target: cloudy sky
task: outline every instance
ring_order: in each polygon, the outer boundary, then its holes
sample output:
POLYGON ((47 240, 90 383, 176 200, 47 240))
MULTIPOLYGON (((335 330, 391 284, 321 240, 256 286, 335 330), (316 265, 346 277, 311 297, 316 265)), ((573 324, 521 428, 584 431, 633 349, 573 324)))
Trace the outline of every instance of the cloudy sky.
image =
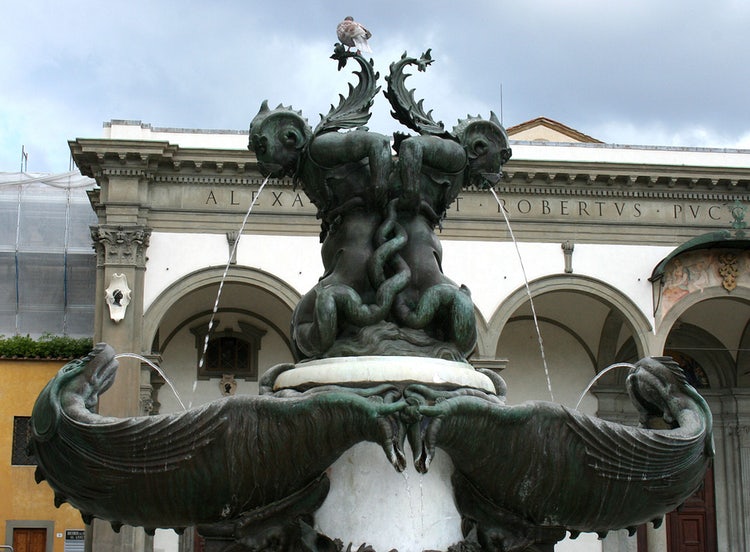
MULTIPOLYGON (((329 56, 336 40, 335 25, 348 14, 372 30, 372 56, 381 77, 404 51, 416 56, 431 47, 435 64, 407 80, 435 117, 450 127, 467 114, 487 116, 493 109, 509 127, 539 116, 549 117, 609 143, 649 145, 750 148, 750 2, 743 0, 439 0, 424 1, 252 0, 108 0, 0 0, 0 171, 19 171, 22 144, 29 153, 29 172, 65 172, 69 166, 67 139, 102 136, 102 122, 114 119, 138 120, 160 127, 245 129, 263 99, 300 108, 313 126, 346 89, 350 68, 339 74, 329 56)), ((376 100, 370 129, 389 134, 400 126, 388 116, 388 103, 382 95, 376 100)))

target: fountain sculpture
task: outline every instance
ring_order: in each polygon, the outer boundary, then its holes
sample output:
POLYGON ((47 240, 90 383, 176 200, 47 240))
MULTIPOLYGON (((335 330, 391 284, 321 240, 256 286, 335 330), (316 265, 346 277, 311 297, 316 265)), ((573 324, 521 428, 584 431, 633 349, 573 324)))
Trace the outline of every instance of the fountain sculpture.
POLYGON ((275 366, 262 375, 260 396, 231 396, 179 414, 110 419, 94 413, 98 398, 111 385, 117 366, 112 348, 101 343, 85 358, 65 365, 40 395, 33 412, 31 450, 38 460, 38 479, 47 479, 59 503, 66 501, 80 510, 86 523, 95 517, 110 521, 116 530, 122 523, 154 529, 196 526, 208 537, 223 539, 222 550, 341 551, 341 535, 316 532, 315 515, 329 491, 328 469, 344 452, 365 441, 378 444, 396 471, 405 470, 407 440, 418 472, 427 473, 436 454, 447 454, 454 467, 450 482, 464 540, 450 544, 450 550, 549 550, 568 532, 605 532, 658 520, 697 489, 712 455, 711 415, 704 401, 669 358, 647 358, 633 365, 626 386, 641 415, 641 428, 614 424, 547 402, 505 406, 505 383, 493 372, 474 369, 468 360, 476 341, 474 309, 468 289, 449 280, 441 270, 441 247, 435 230, 463 186, 492 187, 511 154, 506 133, 497 118, 468 117, 450 131, 435 121, 405 86, 408 66, 424 71, 432 62, 429 50, 418 59, 406 56, 391 65, 386 94, 396 119, 417 134, 396 134, 394 139, 364 129, 378 88, 373 63, 337 44, 333 56, 342 69, 350 60, 358 63, 357 82, 313 131, 302 115, 285 106, 270 109, 265 101, 250 127, 250 145, 263 175, 293 178, 319 210, 324 274, 293 312, 292 336, 298 363, 275 366), (668 429, 648 429, 650 419, 663 416, 668 429))

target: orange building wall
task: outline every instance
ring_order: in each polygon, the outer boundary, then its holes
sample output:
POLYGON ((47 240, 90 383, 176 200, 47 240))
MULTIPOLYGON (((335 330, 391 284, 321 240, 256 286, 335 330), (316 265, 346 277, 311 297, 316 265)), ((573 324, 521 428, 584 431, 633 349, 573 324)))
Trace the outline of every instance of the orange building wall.
POLYGON ((84 524, 78 511, 67 504, 63 504, 58 510, 53 503, 54 495, 49 486, 43 482, 37 485, 34 479, 35 466, 11 466, 14 416, 30 416, 36 398, 45 385, 66 362, 63 361, 13 360, 0 360, 0 542, 11 546, 12 542, 6 542, 6 520, 29 520, 52 521, 54 525, 54 548, 51 552, 63 552, 65 529, 84 529, 84 524))

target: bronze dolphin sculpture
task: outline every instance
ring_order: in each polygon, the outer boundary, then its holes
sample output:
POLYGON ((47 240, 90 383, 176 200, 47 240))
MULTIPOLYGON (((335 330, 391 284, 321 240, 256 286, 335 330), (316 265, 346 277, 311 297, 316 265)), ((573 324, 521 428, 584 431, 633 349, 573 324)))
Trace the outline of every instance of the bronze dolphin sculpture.
POLYGON ((42 391, 33 409, 29 452, 37 458, 37 481, 45 479, 55 492, 55 503, 68 502, 79 510, 87 524, 94 517, 110 521, 116 530, 123 524, 143 526, 150 531, 156 528, 181 528, 236 519, 258 509, 275 507, 325 478, 325 470, 348 448, 364 440, 382 443, 392 463, 403 466, 403 459, 394 448, 393 425, 387 421, 388 415, 402 406, 384 403, 381 397, 369 398, 353 392, 302 393, 294 397, 252 396, 228 397, 182 413, 128 418, 101 417, 93 411, 99 395, 113 384, 117 364, 112 348, 101 343, 86 358, 66 364, 42 391))
POLYGON ((536 402, 507 407, 498 396, 467 389, 440 389, 418 384, 385 384, 366 389, 345 389, 333 386, 272 394, 266 386, 285 366, 273 367, 261 383, 266 395, 228 397, 182 413, 119 419, 93 413, 100 394, 112 384, 117 366, 113 349, 101 343, 88 357, 65 365, 39 396, 32 415, 30 451, 38 461, 37 480, 46 479, 54 491, 56 503, 70 502, 89 523, 94 516, 111 522, 116 529, 122 524, 144 526, 149 532, 160 527, 181 528, 192 525, 233 525, 234 536, 252 544, 263 537, 264 523, 275 516, 287 519, 314 513, 327 495, 326 469, 351 446, 365 440, 379 443, 396 470, 404 469, 403 440, 409 437, 418 470, 425 472, 437 446, 452 458, 454 491, 466 536, 473 530, 483 550, 515 551, 553 535, 553 542, 567 531, 603 533, 655 520, 684 501, 699 486, 713 454, 711 414, 704 400, 687 382, 679 367, 667 357, 639 360, 626 383, 644 424, 659 415, 671 426, 667 430, 626 426, 591 417, 557 404, 536 402))
POLYGON ((635 526, 650 521, 660 522, 661 516, 677 507, 701 485, 707 467, 714 454, 711 413, 704 399, 689 385, 680 367, 668 357, 646 358, 635 364, 627 380, 628 391, 641 416, 641 428, 623 425, 588 416, 558 404, 533 401, 510 407, 475 396, 455 396, 416 385, 406 390, 407 400, 424 402, 418 411, 428 419, 422 423, 421 445, 415 457, 417 468, 425 472, 436 446, 448 452, 455 467, 453 480, 457 503, 466 530, 477 528, 480 543, 488 550, 523 550, 540 537, 539 528, 557 528, 563 531, 600 533, 625 528, 635 532, 635 526), (663 417, 670 427, 663 430, 644 427, 653 417, 663 417))

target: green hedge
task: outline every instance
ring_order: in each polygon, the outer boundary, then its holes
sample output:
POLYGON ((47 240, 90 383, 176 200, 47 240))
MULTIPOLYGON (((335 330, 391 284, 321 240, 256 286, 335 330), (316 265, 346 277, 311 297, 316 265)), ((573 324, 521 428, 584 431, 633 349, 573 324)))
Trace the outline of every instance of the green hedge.
POLYGON ((56 359, 72 359, 82 357, 92 350, 94 341, 90 338, 75 338, 46 334, 35 340, 28 336, 17 336, 7 337, 0 335, 0 358, 56 359))

